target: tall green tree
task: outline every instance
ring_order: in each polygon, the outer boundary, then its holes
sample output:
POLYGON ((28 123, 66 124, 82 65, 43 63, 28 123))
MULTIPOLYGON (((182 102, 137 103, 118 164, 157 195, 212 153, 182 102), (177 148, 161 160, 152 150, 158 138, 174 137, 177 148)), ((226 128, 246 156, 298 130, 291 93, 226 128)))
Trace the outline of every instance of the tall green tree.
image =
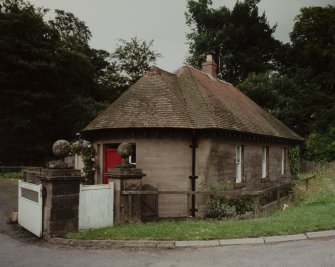
POLYGON ((306 92, 313 96, 314 100, 313 106, 314 108, 313 116, 315 124, 314 127, 317 130, 327 130, 329 124, 335 124, 335 115, 334 111, 335 101, 335 6, 329 6, 325 7, 314 7, 302 8, 299 15, 296 18, 295 24, 292 33, 290 34, 293 48, 292 53, 292 58, 294 58, 294 70, 306 73, 308 79, 311 83, 319 85, 316 87, 309 86, 305 88, 306 92))
POLYGON ((44 20, 45 10, 36 8, 27 2, 16 0, 0 0, 0 86, 1 90, 0 103, 0 161, 4 164, 36 164, 50 156, 51 144, 59 138, 70 138, 74 133, 82 128, 102 107, 96 100, 93 93, 95 86, 96 65, 92 64, 90 51, 86 54, 82 51, 67 47, 60 31, 55 27, 44 20))
POLYGON ((285 56, 285 47, 277 40, 273 36, 276 26, 271 27, 268 22, 265 14, 259 14, 257 5, 260 0, 253 0, 237 1, 232 10, 224 6, 217 9, 211 8, 212 0, 188 0, 188 11, 186 14, 187 24, 191 27, 191 31, 187 36, 189 44, 189 56, 186 63, 199 68, 204 61, 207 54, 212 54, 216 62, 219 66, 219 76, 228 81, 236 84, 242 81, 247 77, 249 73, 262 73, 267 71, 276 70, 280 68, 281 63, 280 59, 285 56))
POLYGON ((56 9, 55 12, 56 15, 54 19, 49 21, 50 25, 56 29, 60 34, 62 39, 67 41, 69 43, 75 43, 88 46, 88 43, 92 35, 88 27, 85 22, 80 20, 73 14, 69 12, 66 12, 62 10, 56 9))
POLYGON ((259 105, 268 111, 293 130, 305 138, 312 129, 310 129, 311 117, 314 111, 313 108, 313 96, 306 93, 305 88, 310 86, 317 87, 317 85, 313 85, 308 82, 304 73, 296 73, 292 75, 275 73, 270 74, 266 73, 260 73, 258 74, 252 73, 244 81, 236 86, 259 105))
POLYGON ((111 63, 108 68, 106 77, 105 81, 108 86, 106 87, 113 91, 110 95, 110 101, 113 101, 117 98, 128 88, 138 80, 145 72, 149 70, 152 65, 154 65, 158 57, 161 55, 153 49, 153 40, 149 41, 141 40, 136 37, 129 39, 129 41, 120 38, 119 43, 114 51, 110 57, 111 63))
POLYGON ((308 96, 309 102, 303 103, 304 108, 309 109, 311 114, 309 124, 309 136, 306 142, 307 147, 306 156, 311 160, 324 160, 328 161, 335 160, 334 148, 335 140, 334 130, 335 128, 335 5, 330 5, 326 7, 308 7, 300 9, 300 14, 296 17, 293 30, 290 35, 292 44, 292 54, 293 64, 292 71, 296 73, 304 73, 308 84, 304 89, 304 93, 308 96))
POLYGON ((325 7, 308 7, 300 9, 300 14, 296 17, 293 30, 290 35, 291 43, 286 51, 286 67, 276 74, 268 73, 251 74, 237 86, 260 105, 268 110, 287 125, 307 139, 304 151, 305 157, 311 160, 335 160, 332 150, 334 146, 335 106, 335 6, 325 7))
POLYGON ((70 139, 100 112, 106 105, 114 100, 145 71, 149 68, 149 64, 154 63, 158 53, 151 51, 152 42, 141 42, 135 38, 129 42, 123 41, 112 55, 107 51, 90 48, 89 43, 91 33, 85 23, 79 19, 72 13, 56 10, 54 19, 48 21, 44 19, 47 10, 40 9, 23 0, 0 0, 0 86, 1 90, 0 101, 0 164, 39 164, 51 156, 51 146, 54 141, 61 138, 70 139))

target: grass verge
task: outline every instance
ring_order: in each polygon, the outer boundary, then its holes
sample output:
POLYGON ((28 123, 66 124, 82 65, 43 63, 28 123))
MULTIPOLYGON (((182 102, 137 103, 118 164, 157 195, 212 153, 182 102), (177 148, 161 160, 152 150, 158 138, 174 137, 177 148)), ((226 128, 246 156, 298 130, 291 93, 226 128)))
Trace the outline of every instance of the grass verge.
POLYGON ((197 221, 189 220, 174 222, 176 221, 168 221, 156 223, 148 223, 119 225, 112 227, 86 231, 69 233, 66 237, 77 239, 106 239, 125 240, 130 239, 134 240, 138 239, 151 240, 199 240, 222 239, 251 237, 292 234, 310 231, 331 229, 335 229, 335 164, 333 169, 325 173, 320 175, 313 180, 307 189, 304 184, 298 185, 294 188, 294 192, 297 196, 297 201, 287 209, 282 211, 277 211, 273 216, 256 219, 249 219, 237 221, 197 221))
POLYGON ((13 177, 0 177, 0 185, 18 185, 18 182, 19 178, 13 177))
POLYGON ((137 224, 119 225, 112 227, 93 230, 83 232, 69 233, 67 238, 84 239, 137 239, 160 240, 199 240, 236 238, 291 234, 322 229, 331 229, 335 227, 335 202, 325 204, 313 204, 305 206, 295 206, 284 211, 278 212, 272 216, 258 219, 252 219, 237 221, 193 221, 189 220, 176 222, 165 222, 137 224))

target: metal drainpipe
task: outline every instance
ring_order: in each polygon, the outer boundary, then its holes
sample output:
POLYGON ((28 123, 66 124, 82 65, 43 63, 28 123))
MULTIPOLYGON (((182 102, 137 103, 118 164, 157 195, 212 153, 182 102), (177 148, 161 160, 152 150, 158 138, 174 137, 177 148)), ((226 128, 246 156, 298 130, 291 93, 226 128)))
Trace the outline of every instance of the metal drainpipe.
MULTIPOLYGON (((198 177, 198 176, 195 175, 196 153, 196 148, 198 147, 196 143, 196 139, 195 130, 193 130, 192 133, 192 145, 190 145, 190 148, 192 148, 192 175, 188 177, 191 179, 191 183, 192 191, 195 192, 196 188, 195 182, 198 177)), ((195 194, 193 193, 191 197, 192 199, 192 204, 191 211, 192 217, 195 217, 195 212, 198 211, 195 207, 195 194)))

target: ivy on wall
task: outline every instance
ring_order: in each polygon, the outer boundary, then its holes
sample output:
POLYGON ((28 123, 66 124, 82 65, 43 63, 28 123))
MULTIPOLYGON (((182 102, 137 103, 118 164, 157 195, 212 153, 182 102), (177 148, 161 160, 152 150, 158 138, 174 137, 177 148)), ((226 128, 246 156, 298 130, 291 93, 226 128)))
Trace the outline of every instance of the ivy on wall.
POLYGON ((289 148, 288 152, 290 164, 290 169, 293 180, 298 178, 298 174, 300 170, 301 161, 300 160, 300 148, 298 145, 289 148))

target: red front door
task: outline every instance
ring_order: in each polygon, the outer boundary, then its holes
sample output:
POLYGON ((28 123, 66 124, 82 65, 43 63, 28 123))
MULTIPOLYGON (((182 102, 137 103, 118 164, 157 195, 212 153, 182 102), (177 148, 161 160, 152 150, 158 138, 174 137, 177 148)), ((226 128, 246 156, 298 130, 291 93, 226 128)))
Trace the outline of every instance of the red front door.
POLYGON ((103 183, 106 184, 108 183, 108 176, 104 174, 106 173, 109 171, 107 170, 114 167, 118 164, 121 163, 122 159, 118 153, 116 148, 111 148, 106 146, 104 152, 104 173, 103 183))

